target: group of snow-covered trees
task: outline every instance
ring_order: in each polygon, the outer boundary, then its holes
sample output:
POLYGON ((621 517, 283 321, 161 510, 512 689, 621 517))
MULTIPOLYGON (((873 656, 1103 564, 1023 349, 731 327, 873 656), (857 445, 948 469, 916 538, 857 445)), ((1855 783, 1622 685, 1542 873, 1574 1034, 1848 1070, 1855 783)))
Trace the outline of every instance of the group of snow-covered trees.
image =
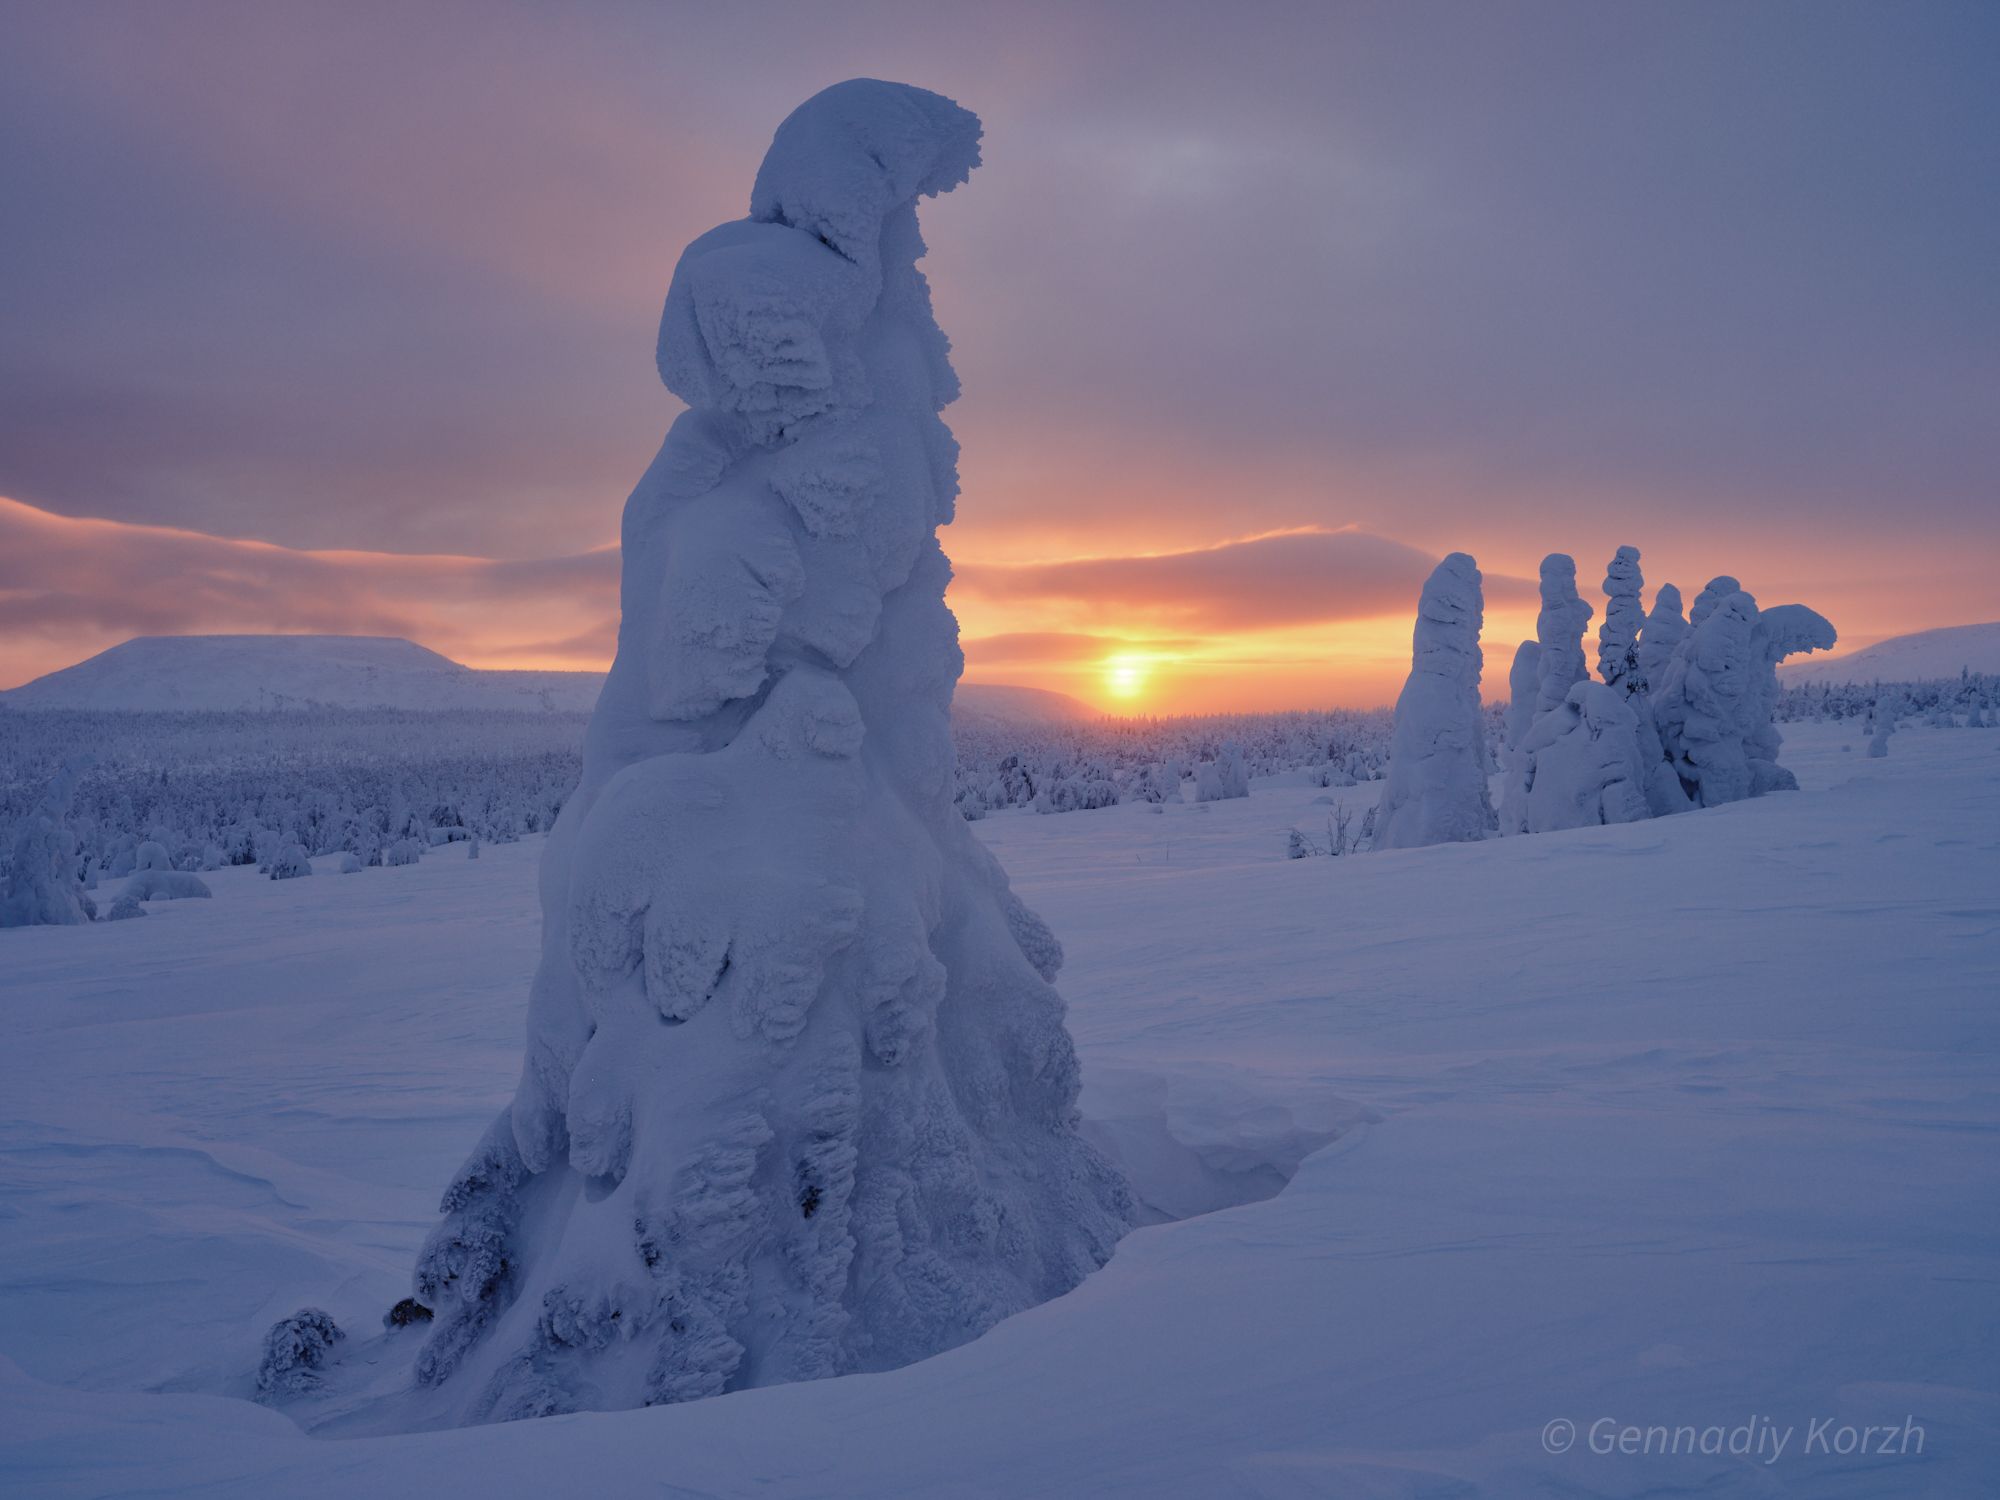
POLYGON ((2000 727, 2000 675, 1976 673, 1967 669, 1955 677, 1912 681, 1824 682, 1782 686, 1774 712, 1777 722, 1861 720, 1866 733, 1874 734, 1876 723, 1915 718, 1932 727, 2000 727))
MULTIPOLYGON (((0 710, 0 831, 0 882, 14 865, 13 846, 53 786, 64 792, 59 816, 74 849, 77 875, 85 892, 142 868, 141 849, 154 844, 165 851, 164 868, 188 873, 252 863, 268 871, 281 852, 294 847, 306 857, 351 853, 361 868, 412 862, 423 847, 472 838, 501 842, 549 828, 578 777, 584 718, 533 713, 368 711, 141 713, 31 712, 0 710)), ((297 856, 279 862, 296 871, 297 856)))
POLYGON ((1607 601, 1592 678, 1583 640, 1593 609, 1578 593, 1574 559, 1553 553, 1541 565, 1536 639, 1522 642, 1511 663, 1501 759, 1502 791, 1496 808, 1489 794, 1490 755, 1481 708, 1483 581, 1472 558, 1457 552, 1442 560, 1423 588, 1414 635, 1412 670, 1397 705, 1392 753, 1373 846, 1393 848, 1639 820, 1796 787, 1796 780, 1779 765, 1777 665, 1789 655, 1832 647, 1837 636, 1828 620, 1801 604, 1763 607, 1729 575, 1713 578, 1684 618, 1678 589, 1664 584, 1646 609, 1639 551, 1619 547, 1602 584, 1607 601))
POLYGON ((1386 709, 1334 709, 1193 716, 1148 716, 1050 724, 974 722, 954 726, 956 804, 968 820, 1019 806, 1046 812, 1074 811, 1125 802, 1214 801, 1217 791, 1240 796, 1249 778, 1302 769, 1323 785, 1351 785, 1380 778, 1388 765, 1392 717, 1386 709))

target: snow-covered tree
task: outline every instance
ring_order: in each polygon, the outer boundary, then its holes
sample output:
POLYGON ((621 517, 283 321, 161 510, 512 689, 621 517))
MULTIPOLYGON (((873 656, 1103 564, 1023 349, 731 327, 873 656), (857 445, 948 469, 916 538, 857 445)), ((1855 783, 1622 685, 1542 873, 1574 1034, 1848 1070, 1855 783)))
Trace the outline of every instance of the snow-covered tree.
POLYGON ((1667 757, 1689 797, 1699 806, 1713 806, 1772 791, 1796 789, 1796 779, 1776 762, 1782 740, 1773 720, 1780 693, 1775 667, 1790 654, 1831 647, 1838 637, 1826 618, 1803 605, 1780 605, 1761 611, 1752 595, 1739 590, 1715 597, 1733 578, 1713 580, 1692 613, 1700 620, 1676 649, 1651 700, 1654 720, 1667 757))
POLYGON ((1672 583, 1660 586, 1640 634, 1637 649, 1638 672, 1649 691, 1662 681, 1669 662, 1690 628, 1684 616, 1681 594, 1672 583))
POLYGON ((1537 716, 1550 711, 1566 701, 1571 686, 1589 676, 1581 638, 1594 611, 1577 592, 1575 561, 1566 554, 1549 554, 1540 566, 1541 609, 1537 621, 1537 638, 1539 642, 1537 716))
POLYGON ((72 758, 49 780, 37 802, 23 815, 14 831, 6 887, 0 898, 0 927, 83 924, 95 918, 95 905, 84 889, 76 838, 66 822, 78 779, 89 762, 83 758, 72 758))
POLYGON ((1777 763, 1783 739, 1775 724, 1775 714, 1781 690, 1776 669, 1790 655, 1833 648, 1838 636, 1832 623, 1812 609, 1798 604, 1783 604, 1760 609, 1752 644, 1759 667, 1743 723, 1745 750, 1751 767, 1753 796, 1776 790, 1797 790, 1796 776, 1777 763))
POLYGON ((1504 760, 1501 802, 1497 820, 1500 831, 1511 834, 1529 831, 1527 800, 1532 778, 1531 762, 1523 747, 1540 717, 1564 705, 1572 685, 1589 677, 1581 638, 1593 612, 1576 590, 1576 564, 1571 556, 1557 553, 1546 556, 1540 567, 1540 611, 1537 618, 1536 686, 1533 711, 1522 726, 1515 726, 1518 711, 1509 714, 1510 741, 1515 747, 1504 760))
POLYGON ((1526 832, 1538 832, 1643 820, 1651 815, 1645 792, 1647 769, 1642 759, 1638 717, 1620 689, 1587 679, 1574 684, 1563 704, 1537 719, 1522 748, 1530 767, 1525 806, 1526 832))
POLYGON ((1505 745, 1510 749, 1520 746, 1534 718, 1539 694, 1541 648, 1538 641, 1522 641, 1518 646, 1509 671, 1509 701, 1504 720, 1505 745))
POLYGON ((1647 617, 1642 601, 1643 582, 1639 550, 1631 546, 1619 546, 1602 585, 1608 601, 1599 632, 1598 671, 1604 684, 1619 688, 1628 698, 1645 691, 1646 680, 1639 664, 1638 641, 1647 617))
POLYGON ((1743 732, 1756 696, 1760 666, 1755 638, 1758 611, 1754 598, 1738 589, 1716 600, 1706 590, 1694 613, 1699 619, 1668 665, 1663 683, 1652 697, 1655 721, 1668 758, 1691 799, 1699 806, 1714 806, 1751 796, 1753 782, 1743 732))
POLYGON ((1201 763, 1195 770, 1195 802, 1202 803, 1247 798, 1251 792, 1249 774, 1240 746, 1230 743, 1224 745, 1214 759, 1201 763))
POLYGON ((1441 561, 1422 588, 1414 630, 1412 669, 1397 701, 1388 778, 1380 805, 1374 847, 1380 850, 1482 839, 1497 827, 1488 787, 1479 689, 1483 662, 1479 641, 1483 618, 1482 578, 1473 557, 1454 552, 1441 561))
POLYGON ((962 660, 943 593, 950 572, 934 533, 954 509, 957 446, 937 414, 958 392, 918 259, 917 199, 954 188, 977 162, 978 121, 946 98, 902 85, 856 80, 821 92, 782 124, 755 181, 750 216, 700 236, 680 258, 663 316, 658 366, 686 410, 625 508, 619 649, 588 734, 581 783, 562 808, 543 859, 544 941, 519 1089, 451 1186, 416 1271, 416 1297, 437 1314, 416 1363, 423 1420, 473 1421, 691 1399, 735 1388, 894 1366, 970 1339, 1006 1315, 1068 1290, 1107 1258, 1131 1215, 1126 1186, 1077 1132, 1078 1068, 1053 979, 1061 950, 956 813, 948 707, 962 660))
POLYGON ((1711 580, 1697 597, 1688 617, 1689 629, 1698 629, 1718 606, 1732 596, 1742 591, 1739 581, 1730 575, 1719 575, 1711 580))

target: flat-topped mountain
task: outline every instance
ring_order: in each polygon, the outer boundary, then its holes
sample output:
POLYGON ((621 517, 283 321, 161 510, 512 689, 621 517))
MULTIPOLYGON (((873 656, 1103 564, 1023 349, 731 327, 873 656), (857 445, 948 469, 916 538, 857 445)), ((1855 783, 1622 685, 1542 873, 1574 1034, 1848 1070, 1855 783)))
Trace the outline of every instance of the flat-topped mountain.
MULTIPOLYGON (((323 708, 434 710, 480 709, 583 714, 592 711, 604 681, 603 672, 472 669, 406 639, 385 637, 288 635, 141 636, 1 694, 0 705, 26 710, 152 711, 275 711, 323 708)), ((958 713, 994 721, 1052 723, 1096 717, 1083 703, 1058 693, 1006 685, 960 684, 954 704, 958 713)))
POLYGON ((1 695, 0 702, 19 709, 267 711, 313 708, 481 709, 586 713, 594 706, 603 679, 600 673, 552 671, 491 671, 471 669, 406 639, 356 636, 237 635, 139 637, 1 695))

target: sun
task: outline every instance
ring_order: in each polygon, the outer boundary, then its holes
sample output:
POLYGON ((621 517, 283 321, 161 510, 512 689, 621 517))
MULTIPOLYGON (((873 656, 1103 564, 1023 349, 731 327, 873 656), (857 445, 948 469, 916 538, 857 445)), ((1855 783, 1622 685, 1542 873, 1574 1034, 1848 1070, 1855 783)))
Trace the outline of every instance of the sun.
POLYGON ((1105 687, 1113 697, 1128 700, 1138 697, 1146 686, 1149 664, 1141 659, 1130 656, 1113 656, 1105 661, 1103 669, 1105 687))

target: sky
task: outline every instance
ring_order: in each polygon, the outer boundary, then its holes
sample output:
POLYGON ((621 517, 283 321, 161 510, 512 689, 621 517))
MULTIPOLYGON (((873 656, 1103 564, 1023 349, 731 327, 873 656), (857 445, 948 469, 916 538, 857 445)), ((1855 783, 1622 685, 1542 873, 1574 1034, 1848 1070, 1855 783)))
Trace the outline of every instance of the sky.
POLYGON ((651 367, 659 307, 681 246, 746 209, 751 176, 777 122, 811 92, 848 76, 890 77, 945 92, 982 115, 985 163, 965 188, 925 206, 926 266, 965 392, 946 416, 963 444, 961 517, 945 534, 971 679, 1049 686, 1117 711, 1170 712, 1387 702, 1406 671, 1416 590, 1443 552, 1471 551, 1487 575, 1487 696, 1499 697, 1543 553, 1573 553, 1589 600, 1616 546, 1640 546, 1649 585, 1735 574, 1760 600, 1817 606, 1851 645, 2000 610, 2000 6, 1950 3, 1045 4, 58 4, 0 0, 0 687, 140 634, 270 631, 404 634, 475 666, 604 667, 614 638, 618 511, 678 408, 651 367))

